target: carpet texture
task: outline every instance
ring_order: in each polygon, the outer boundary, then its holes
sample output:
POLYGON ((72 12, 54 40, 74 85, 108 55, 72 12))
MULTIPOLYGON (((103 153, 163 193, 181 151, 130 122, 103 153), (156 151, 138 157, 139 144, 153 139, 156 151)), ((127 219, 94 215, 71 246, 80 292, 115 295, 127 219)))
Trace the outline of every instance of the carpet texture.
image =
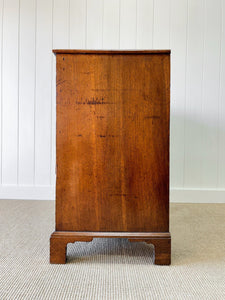
POLYGON ((136 299, 200 299, 225 300, 225 204, 171 204, 170 215, 170 229, 172 237, 172 266, 153 266, 153 246, 142 243, 130 243, 125 239, 95 239, 89 243, 82 243, 68 244, 68 263, 64 265, 49 265, 49 238, 54 229, 54 201, 28 201, 0 200, 0 299, 102 299, 136 299))

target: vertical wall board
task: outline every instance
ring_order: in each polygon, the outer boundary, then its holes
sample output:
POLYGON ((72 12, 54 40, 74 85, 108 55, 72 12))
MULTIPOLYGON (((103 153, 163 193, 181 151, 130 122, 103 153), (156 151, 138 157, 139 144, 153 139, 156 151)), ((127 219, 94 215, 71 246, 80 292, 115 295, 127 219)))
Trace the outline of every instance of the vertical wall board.
POLYGON ((69 30, 70 20, 70 16, 69 12, 70 10, 70 1, 68 0, 63 0, 65 1, 59 0, 54 0, 53 3, 53 48, 56 49, 65 49, 69 48, 69 44, 70 38, 69 40, 70 34, 69 30))
POLYGON ((219 105, 219 123, 218 132, 219 136, 218 163, 218 183, 217 187, 220 188, 225 188, 225 3, 223 0, 222 2, 222 6, 221 13, 222 17, 221 28, 221 53, 220 68, 220 81, 219 100, 220 98, 219 105))
POLYGON ((87 49, 98 49, 102 48, 103 27, 103 11, 104 7, 103 0, 87 0, 87 42, 86 40, 87 49))
POLYGON ((51 94, 52 72, 52 60, 53 56, 52 51, 52 0, 38 0, 37 5, 37 18, 36 41, 36 80, 35 115, 35 185, 50 185, 51 153, 51 107, 51 94))
POLYGON ((69 41, 69 47, 72 49, 84 49, 86 45, 85 46, 86 36, 86 0, 70 0, 70 2, 69 9, 70 7, 69 16, 70 23, 69 26, 69 34, 70 32, 69 41))
POLYGON ((154 13, 154 9, 153 0, 137 0, 137 43, 136 48, 139 49, 152 49, 153 47, 153 31, 154 13))
POLYGON ((35 42, 36 30, 35 26, 36 20, 36 0, 20 0, 20 31, 19 42, 20 40, 19 49, 19 120, 19 125, 18 129, 19 135, 19 145, 18 180, 19 184, 28 185, 32 185, 34 182, 34 109, 35 75, 35 42))
POLYGON ((171 54, 172 65, 171 72, 171 121, 170 134, 171 138, 170 167, 170 181, 173 186, 182 186, 183 184, 184 151, 184 121, 185 113, 186 91, 186 60, 187 38, 187 18, 188 14, 187 9, 187 0, 182 1, 178 0, 171 0, 171 24, 170 45, 172 49, 171 54), (179 81, 179 85, 175 84, 179 81))
MULTIPOLYGON (((2 0, 0 0, 0 151, 2 150, 2 100, 3 102, 2 95, 2 79, 3 81, 2 74, 2 56, 3 38, 2 36, 3 32, 3 17, 4 1, 2 0)), ((1 173, 2 167, 2 154, 0 153, 0 185, 2 181, 2 171, 1 173)))
POLYGON ((128 49, 171 49, 171 143, 170 178, 171 188, 200 189, 225 189, 225 33, 225 0, 64 0, 0 0, 0 125, 0 150, 0 189, 22 187, 24 192, 33 186, 38 191, 40 186, 50 190, 55 183, 55 128, 56 122, 55 59, 51 48, 128 49))
POLYGON ((117 49, 119 46, 119 30, 120 30, 119 26, 120 22, 119 18, 120 16, 120 0, 104 0, 103 22, 103 48, 106 49, 117 49))
POLYGON ((154 1, 154 18, 153 39, 153 48, 156 49, 170 49, 170 24, 171 16, 170 18, 171 10, 171 0, 158 0, 154 1))
MULTIPOLYGON (((64 1, 56 0, 53 2, 53 6, 52 29, 52 34, 53 38, 52 43, 52 49, 64 49, 71 48, 70 42, 73 44, 77 42, 80 43, 84 43, 84 38, 80 40, 83 28, 83 23, 85 23, 85 20, 78 25, 78 21, 81 21, 81 16, 83 19, 86 15, 86 1, 80 1, 68 0, 64 1), (77 35, 80 28, 81 32, 77 35), (75 26, 82 26, 78 28, 75 26), (73 25, 75 27, 73 30, 73 25)), ((56 147, 56 61, 55 56, 53 53, 51 56, 52 60, 51 71, 52 78, 51 83, 51 146, 51 150, 50 174, 50 184, 54 186, 56 177, 55 171, 56 147)))
POLYGON ((202 181, 202 132, 203 128, 202 111, 202 90, 203 68, 204 46, 204 0, 194 1, 196 0, 189 0, 188 7, 187 50, 187 69, 186 92, 186 111, 183 117, 185 121, 185 146, 184 183, 185 187, 201 187, 202 181))
POLYGON ((217 187, 218 177, 218 130, 219 100, 220 57, 220 48, 221 44, 220 40, 221 34, 221 0, 206 0, 205 3, 206 7, 205 12, 205 39, 204 43, 205 47, 204 62, 203 87, 203 101, 202 136, 203 140, 202 149, 202 187, 213 188, 217 187))
POLYGON ((120 49, 134 49, 136 48, 137 40, 137 9, 136 11, 137 5, 137 0, 119 0, 121 1, 120 6, 120 49))
POLYGON ((51 152, 50 173, 50 184, 51 186, 55 186, 56 180, 56 56, 54 55, 52 55, 52 72, 51 91, 51 152))
POLYGON ((19 66, 18 62, 19 28, 19 0, 8 0, 4 1, 3 22, 3 45, 2 52, 3 50, 2 71, 2 111, 2 184, 18 184, 18 110, 18 70, 19 66))

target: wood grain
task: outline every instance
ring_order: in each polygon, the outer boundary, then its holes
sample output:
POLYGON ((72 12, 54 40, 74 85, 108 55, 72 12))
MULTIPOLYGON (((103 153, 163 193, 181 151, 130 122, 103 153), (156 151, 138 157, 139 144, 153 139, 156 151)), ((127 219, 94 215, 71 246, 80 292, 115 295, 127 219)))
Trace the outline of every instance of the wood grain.
POLYGON ((50 240, 50 263, 57 264, 66 264, 67 243, 84 242, 91 242, 95 238, 127 238, 131 242, 143 242, 154 245, 155 253, 155 264, 160 265, 169 265, 171 262, 171 238, 170 233, 143 233, 135 232, 137 233, 111 232, 83 232, 57 231, 52 233, 50 240))
POLYGON ((56 199, 56 231, 87 232, 137 232, 141 233, 162 232, 169 233, 169 139, 170 87, 170 60, 169 51, 135 51, 89 51, 69 50, 64 53, 54 50, 57 55, 57 130, 56 154, 57 168, 56 199))
POLYGON ((171 52, 171 50, 129 50, 91 50, 81 49, 83 50, 75 49, 52 49, 53 53, 58 54, 94 54, 98 55, 107 54, 132 54, 138 55, 149 54, 158 54, 156 55, 163 54, 170 54, 171 52))

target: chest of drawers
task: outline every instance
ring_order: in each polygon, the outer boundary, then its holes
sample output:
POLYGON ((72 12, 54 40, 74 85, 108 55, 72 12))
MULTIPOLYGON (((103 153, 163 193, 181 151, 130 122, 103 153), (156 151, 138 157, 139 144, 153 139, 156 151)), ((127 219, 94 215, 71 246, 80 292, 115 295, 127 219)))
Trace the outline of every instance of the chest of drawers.
POLYGON ((50 263, 66 263, 66 244, 78 241, 90 241, 94 238, 108 237, 115 238, 127 238, 131 241, 139 241, 153 244, 155 248, 155 264, 170 264, 171 240, 169 229, 169 127, 170 105, 170 51, 122 51, 54 50, 56 57, 57 114, 56 141, 56 228, 50 239, 50 263))

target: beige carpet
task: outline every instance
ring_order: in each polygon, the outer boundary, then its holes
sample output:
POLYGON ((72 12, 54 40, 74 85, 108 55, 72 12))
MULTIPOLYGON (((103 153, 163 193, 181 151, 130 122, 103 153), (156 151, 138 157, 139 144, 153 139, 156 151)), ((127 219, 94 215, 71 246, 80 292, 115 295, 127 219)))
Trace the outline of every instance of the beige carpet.
POLYGON ((95 239, 90 243, 82 243, 68 244, 68 263, 64 265, 49 265, 49 237, 54 228, 54 201, 28 201, 0 200, 0 299, 102 299, 200 299, 225 300, 225 204, 171 204, 172 266, 153 266, 153 246, 142 243, 130 243, 122 239, 95 239))

